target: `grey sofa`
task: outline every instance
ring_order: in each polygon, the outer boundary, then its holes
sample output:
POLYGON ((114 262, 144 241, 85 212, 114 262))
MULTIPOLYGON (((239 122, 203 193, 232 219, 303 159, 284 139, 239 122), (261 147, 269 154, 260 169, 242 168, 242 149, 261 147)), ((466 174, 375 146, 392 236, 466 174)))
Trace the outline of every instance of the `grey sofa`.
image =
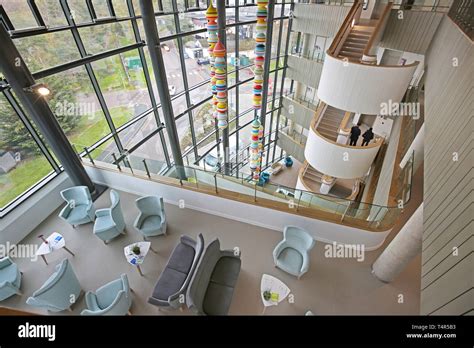
POLYGON ((204 246, 204 240, 202 234, 198 234, 197 241, 187 236, 181 236, 180 242, 174 249, 167 263, 156 284, 152 294, 149 298, 147 302, 160 307, 166 307, 179 308, 184 304, 186 290, 202 253, 204 246))
POLYGON ((194 274, 187 290, 186 298, 187 306, 195 312, 202 315, 227 315, 232 299, 235 285, 239 275, 241 267, 240 255, 236 256, 233 250, 220 250, 220 244, 218 239, 214 239, 205 249, 194 274))

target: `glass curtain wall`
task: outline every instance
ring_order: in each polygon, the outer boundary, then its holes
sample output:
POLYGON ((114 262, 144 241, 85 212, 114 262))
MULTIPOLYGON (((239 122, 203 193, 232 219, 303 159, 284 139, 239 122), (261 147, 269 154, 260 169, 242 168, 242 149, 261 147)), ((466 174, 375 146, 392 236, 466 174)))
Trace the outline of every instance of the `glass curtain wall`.
MULTIPOLYGON (((1 13, 7 14, 0 21, 7 27, 16 46, 37 81, 47 84, 51 91, 48 102, 59 123, 80 156, 90 155, 97 160, 113 162, 113 155, 118 157, 129 152, 141 158, 147 158, 168 167, 172 165, 166 128, 162 122, 161 107, 144 33, 139 4, 136 0, 0 0, 1 13)), ((186 163, 203 165, 205 155, 212 154, 220 163, 223 151, 219 149, 221 133, 216 128, 210 110, 210 77, 206 35, 206 11, 209 1, 195 0, 156 0, 154 5, 169 88, 183 156, 186 163)), ((37 189, 44 180, 61 172, 61 166, 56 162, 8 86, 7 81, 2 81, 0 101, 0 217, 3 210, 10 209, 33 189, 37 189)), ((246 166, 245 149, 249 145, 251 122, 254 117, 251 100, 255 41, 256 0, 226 0, 229 107, 230 146, 234 153, 232 171, 237 172, 246 166)), ((278 0, 275 6, 271 61, 265 135, 265 164, 275 159, 275 145, 281 94, 285 92, 284 79, 291 21, 292 1, 278 0)))

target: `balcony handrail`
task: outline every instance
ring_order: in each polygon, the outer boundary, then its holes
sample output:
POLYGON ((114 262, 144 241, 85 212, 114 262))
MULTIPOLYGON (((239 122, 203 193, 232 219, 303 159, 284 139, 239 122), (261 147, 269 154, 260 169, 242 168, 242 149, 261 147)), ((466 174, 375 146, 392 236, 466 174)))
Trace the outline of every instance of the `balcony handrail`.
POLYGON ((363 2, 359 0, 355 0, 350 10, 340 28, 333 40, 328 50, 327 49, 327 54, 333 55, 337 57, 337 55, 353 25, 353 22, 357 21, 360 14, 362 10, 363 2))
POLYGON ((350 128, 347 126, 352 115, 352 112, 348 111, 347 110, 340 124, 338 131, 338 133, 342 131, 348 133, 346 132, 350 132, 350 128))
POLYGON ((152 162, 162 162, 131 155, 132 162, 123 160, 121 168, 116 164, 104 162, 96 157, 94 163, 86 158, 82 158, 85 165, 110 171, 118 171, 122 174, 159 183, 188 189, 207 194, 217 195, 223 198, 235 200, 245 203, 258 205, 264 207, 311 218, 315 218, 348 226, 359 228, 373 232, 379 232, 386 231, 392 227, 402 210, 399 206, 384 206, 329 196, 269 182, 262 186, 250 176, 244 173, 234 176, 194 167, 178 167, 173 165, 165 170, 149 170, 156 164, 152 162), (367 213, 373 209, 383 213, 374 219, 367 220, 367 213), (229 181, 242 185, 242 187, 225 185, 229 181), (178 171, 186 173, 187 178, 181 178, 177 175, 178 171), (294 201, 293 206, 288 204, 289 197, 294 201), (227 179, 219 184, 218 178, 227 179), (288 196, 289 191, 292 195, 288 196))
POLYGON ((385 7, 383 12, 381 16, 378 20, 376 25, 363 52, 363 57, 366 56, 371 56, 371 51, 374 44, 379 42, 383 34, 386 24, 388 21, 393 3, 394 2, 389 2, 385 7))

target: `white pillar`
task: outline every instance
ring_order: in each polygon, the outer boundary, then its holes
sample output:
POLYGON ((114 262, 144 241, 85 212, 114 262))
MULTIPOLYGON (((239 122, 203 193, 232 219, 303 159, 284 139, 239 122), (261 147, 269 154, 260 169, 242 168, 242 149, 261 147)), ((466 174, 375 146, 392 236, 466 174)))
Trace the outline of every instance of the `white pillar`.
POLYGON ((421 250, 422 245, 423 223, 423 202, 402 228, 396 236, 385 249, 372 266, 372 273, 379 279, 385 282, 389 282, 396 278, 399 273, 404 270, 407 265, 421 250))
POLYGON ((416 136, 399 165, 403 169, 406 165, 411 157, 414 150, 414 157, 413 172, 416 172, 419 166, 422 162, 424 158, 424 123, 416 135, 416 136))

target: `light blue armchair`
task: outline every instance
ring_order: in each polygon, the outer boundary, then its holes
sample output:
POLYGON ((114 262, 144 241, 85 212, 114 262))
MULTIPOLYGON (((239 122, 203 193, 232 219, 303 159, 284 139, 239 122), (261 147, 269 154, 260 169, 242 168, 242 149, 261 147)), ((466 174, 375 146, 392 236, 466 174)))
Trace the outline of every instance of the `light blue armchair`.
POLYGON ((99 238, 104 241, 105 245, 109 241, 121 234, 125 234, 124 231, 126 226, 125 225, 124 219, 120 204, 120 196, 115 190, 111 190, 110 193, 111 204, 112 204, 110 208, 100 209, 95 212, 96 218, 93 230, 94 234, 99 238))
POLYGON ((155 196, 146 196, 137 199, 136 204, 140 212, 134 223, 134 227, 142 234, 145 240, 149 237, 166 234, 167 223, 164 208, 163 198, 155 196))
POLYGON ((315 246, 315 241, 308 232, 304 231, 304 230, 294 226, 285 226, 284 233, 284 238, 276 247, 273 252, 273 255, 275 266, 290 274, 291 274, 299 278, 308 271, 310 262, 309 257, 309 251, 315 246))
POLYGON ((22 275, 17 266, 9 257, 5 257, 0 260, 0 302, 14 295, 22 295, 20 290, 22 275))
POLYGON ((27 299, 26 303, 36 307, 44 308, 50 311, 57 312, 69 309, 77 301, 82 291, 80 284, 68 259, 64 259, 61 263, 57 265, 55 271, 42 286, 41 288, 34 292, 32 296, 27 299))
POLYGON ((76 186, 64 190, 60 192, 61 196, 68 204, 60 211, 59 217, 71 224, 74 228, 78 225, 94 221, 94 214, 95 210, 89 190, 86 186, 76 186))
POLYGON ((126 274, 122 274, 120 279, 117 279, 99 288, 95 293, 91 292, 87 292, 85 296, 87 307, 88 308, 82 311, 81 315, 93 315, 97 316, 102 315, 123 315, 130 314, 129 311, 132 303, 131 292, 126 274))

